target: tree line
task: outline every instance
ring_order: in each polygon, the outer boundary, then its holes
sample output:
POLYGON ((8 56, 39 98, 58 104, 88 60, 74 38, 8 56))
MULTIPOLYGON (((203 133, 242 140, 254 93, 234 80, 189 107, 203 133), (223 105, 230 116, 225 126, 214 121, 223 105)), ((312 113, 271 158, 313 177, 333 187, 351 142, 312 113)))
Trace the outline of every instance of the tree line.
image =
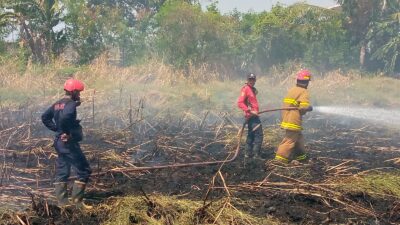
POLYGON ((196 66, 208 65, 212 68, 237 72, 246 70, 267 71, 271 66, 282 65, 295 61, 320 70, 329 70, 339 68, 358 68, 368 71, 381 71, 391 75, 400 72, 400 0, 338 0, 339 7, 328 9, 300 3, 291 6, 275 5, 270 11, 257 13, 233 11, 227 14, 222 14, 213 2, 205 9, 201 7, 198 1, 188 0, 7 0, 0 0, 0 33, 3 37, 0 46, 0 53, 3 58, 15 55, 21 60, 26 62, 30 59, 35 63, 45 64, 54 61, 68 49, 75 53, 74 64, 87 64, 109 49, 119 48, 123 66, 145 63, 149 60, 160 60, 180 69, 187 69, 189 65, 196 66), (17 38, 11 42, 7 37, 12 32, 17 38))

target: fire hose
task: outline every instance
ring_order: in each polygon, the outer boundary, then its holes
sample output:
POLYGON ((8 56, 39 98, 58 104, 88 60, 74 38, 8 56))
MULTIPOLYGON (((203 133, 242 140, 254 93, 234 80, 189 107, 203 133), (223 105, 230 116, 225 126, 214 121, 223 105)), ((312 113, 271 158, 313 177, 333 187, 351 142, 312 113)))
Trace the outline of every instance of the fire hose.
MULTIPOLYGON (((95 177, 105 175, 109 173, 123 173, 132 172, 145 171, 161 169, 175 168, 192 167, 211 165, 222 164, 229 163, 235 160, 239 154, 240 150, 241 142, 245 127, 248 121, 247 118, 238 133, 237 138, 238 136, 237 145, 233 156, 229 158, 230 154, 228 156, 225 160, 209 161, 198 162, 182 163, 171 164, 155 166, 135 167, 114 168, 107 171, 101 172, 96 173, 91 175, 91 177, 95 177)), ((264 113, 277 111, 288 110, 298 110, 298 107, 287 107, 285 108, 280 108, 264 110, 259 112, 258 114, 262 114, 264 113)), ((43 179, 43 180, 23 182, 20 182, 20 184, 36 183, 41 182, 51 182, 53 179, 43 179)), ((77 177, 70 177, 69 180, 73 180, 77 177)))
MULTIPOLYGON (((232 157, 230 158, 226 158, 225 160, 211 161, 196 162, 186 163, 181 163, 165 165, 156 166, 142 167, 120 168, 111 169, 109 172, 125 172, 140 171, 151 170, 162 169, 171 168, 190 167, 203 166, 208 165, 223 164, 231 162, 235 160, 239 154, 240 150, 241 141, 245 127, 246 123, 247 125, 248 120, 246 120, 243 124, 241 128, 238 133, 238 139, 236 148, 234 153, 232 157)), ((288 110, 298 110, 298 108, 296 107, 289 107, 285 108, 281 108, 264 110, 259 112, 258 114, 262 114, 264 113, 277 111, 288 110)), ((103 174, 108 172, 103 172, 104 173, 99 174, 99 175, 103 174)))

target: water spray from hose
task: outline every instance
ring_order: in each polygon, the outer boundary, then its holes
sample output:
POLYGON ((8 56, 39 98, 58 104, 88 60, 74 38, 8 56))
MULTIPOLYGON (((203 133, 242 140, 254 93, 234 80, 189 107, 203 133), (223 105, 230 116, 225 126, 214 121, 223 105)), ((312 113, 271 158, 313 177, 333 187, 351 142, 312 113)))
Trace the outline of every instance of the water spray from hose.
POLYGON ((318 107, 314 107, 314 110, 317 112, 342 116, 359 119, 381 124, 399 127, 400 125, 400 110, 383 109, 379 108, 355 107, 347 107, 325 106, 320 106, 318 107))

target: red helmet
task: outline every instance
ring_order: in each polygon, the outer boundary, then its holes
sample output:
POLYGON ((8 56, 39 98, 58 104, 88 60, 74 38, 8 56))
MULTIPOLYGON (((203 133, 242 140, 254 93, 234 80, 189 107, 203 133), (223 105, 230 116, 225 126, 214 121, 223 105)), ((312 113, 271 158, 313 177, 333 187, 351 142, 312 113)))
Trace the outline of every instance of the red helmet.
POLYGON ((309 70, 303 69, 301 70, 297 73, 297 80, 306 81, 310 81, 311 79, 312 74, 311 73, 309 70))
POLYGON ((83 82, 80 81, 76 79, 70 78, 72 79, 68 79, 65 83, 64 86, 64 90, 72 92, 73 91, 82 91, 84 90, 84 86, 83 82))

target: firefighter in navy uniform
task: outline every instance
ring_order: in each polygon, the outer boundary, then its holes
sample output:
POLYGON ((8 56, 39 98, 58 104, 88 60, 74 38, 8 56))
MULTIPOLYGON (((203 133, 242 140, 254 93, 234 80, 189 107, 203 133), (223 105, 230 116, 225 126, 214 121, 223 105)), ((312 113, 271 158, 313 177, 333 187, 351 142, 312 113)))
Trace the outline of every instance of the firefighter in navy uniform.
POLYGON ((259 158, 260 156, 263 139, 263 132, 260 119, 258 115, 259 111, 259 106, 256 95, 257 95, 257 89, 254 87, 256 82, 256 75, 252 73, 247 75, 247 83, 242 87, 240 96, 237 101, 238 107, 244 111, 248 126, 248 133, 246 141, 245 158, 259 158))
POLYGON ((58 156, 56 161, 55 190, 55 194, 57 198, 59 206, 66 206, 72 203, 79 207, 90 208, 90 206, 83 204, 83 197, 85 189, 91 173, 91 169, 87 160, 80 147, 79 143, 83 138, 82 128, 77 119, 77 108, 80 104, 80 92, 84 90, 84 85, 81 81, 74 79, 69 79, 64 83, 65 96, 50 107, 42 114, 42 121, 45 126, 56 133, 54 142, 54 146, 58 156), (73 185, 71 197, 71 203, 68 198, 67 184, 72 165, 77 171, 77 178, 73 185))

